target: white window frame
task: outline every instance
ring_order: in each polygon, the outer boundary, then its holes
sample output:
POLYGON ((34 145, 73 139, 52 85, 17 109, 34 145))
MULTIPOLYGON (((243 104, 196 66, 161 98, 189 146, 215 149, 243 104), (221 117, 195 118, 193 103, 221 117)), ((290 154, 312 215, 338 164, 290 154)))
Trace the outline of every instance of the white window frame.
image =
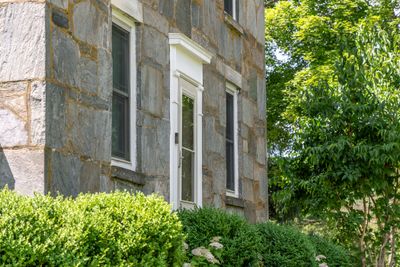
POLYGON ((135 171, 137 162, 136 147, 137 146, 136 142, 137 138, 136 133, 136 75, 137 71, 136 66, 136 40, 135 21, 131 18, 127 17, 124 13, 113 7, 112 12, 112 23, 120 27, 128 32, 130 37, 129 50, 130 60, 129 58, 130 70, 130 86, 129 113, 130 117, 129 128, 129 140, 130 145, 129 149, 130 159, 129 161, 114 157, 112 157, 111 161, 111 165, 130 170, 135 171))
POLYGON ((226 190, 226 195, 232 197, 238 198, 239 196, 239 160, 238 143, 239 139, 238 114, 238 95, 239 91, 237 87, 230 83, 226 83, 226 91, 227 93, 232 95, 233 97, 234 104, 233 108, 234 116, 234 187, 234 191, 227 189, 226 190))

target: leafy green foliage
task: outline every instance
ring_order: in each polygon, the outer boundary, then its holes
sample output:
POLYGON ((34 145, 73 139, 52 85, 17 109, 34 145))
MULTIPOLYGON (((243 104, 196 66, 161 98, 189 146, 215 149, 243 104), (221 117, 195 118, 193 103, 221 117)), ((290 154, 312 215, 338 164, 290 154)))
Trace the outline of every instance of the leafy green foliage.
POLYGON ((182 227, 176 214, 171 214, 169 205, 159 197, 155 196, 146 197, 142 194, 131 195, 127 193, 80 195, 75 199, 37 195, 33 198, 22 196, 8 190, 2 190, 0 194, 0 264, 16 266, 181 266, 184 256, 182 227))
POLYGON ((330 267, 347 267, 356 266, 355 260, 351 257, 350 253, 342 247, 335 244, 317 235, 311 235, 307 238, 311 241, 315 248, 317 255, 322 255, 326 257, 323 261, 330 267))
POLYGON ((282 103, 269 123, 275 134, 269 137, 269 147, 272 155, 269 175, 273 191, 273 199, 281 219, 297 215, 311 215, 324 220, 337 231, 337 239, 350 247, 358 247, 363 266, 386 263, 395 264, 395 244, 398 237, 399 203, 400 123, 400 96, 398 92, 400 82, 399 21, 399 1, 330 0, 326 1, 306 0, 302 1, 281 1, 266 12, 266 39, 270 50, 281 51, 286 55, 287 68, 278 57, 270 59, 270 76, 277 79, 271 89, 278 91, 269 93, 268 103, 282 103), (283 68, 291 74, 291 78, 275 76, 283 68))
POLYGON ((306 235, 295 229, 289 226, 278 225, 270 222, 257 225, 257 229, 262 239, 262 243, 260 247, 262 256, 265 266, 278 267, 282 266, 291 267, 307 267, 318 266, 315 260, 316 252, 313 245, 306 235))
POLYGON ((220 243, 225 247, 221 251, 220 259, 222 266, 255 266, 259 260, 260 238, 256 231, 255 227, 247 223, 244 218, 237 215, 229 214, 224 211, 209 207, 197 208, 194 210, 181 210, 178 214, 182 222, 184 231, 187 235, 187 242, 191 250, 200 246, 207 247, 213 237, 221 237, 220 243))

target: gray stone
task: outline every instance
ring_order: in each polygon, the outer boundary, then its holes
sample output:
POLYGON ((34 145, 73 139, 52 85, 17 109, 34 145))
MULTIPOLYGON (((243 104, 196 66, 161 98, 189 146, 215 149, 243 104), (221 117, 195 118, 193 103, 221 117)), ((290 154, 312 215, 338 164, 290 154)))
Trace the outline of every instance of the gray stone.
POLYGON ((174 1, 168 0, 162 0, 164 1, 159 1, 159 12, 165 16, 169 18, 172 18, 174 14, 174 1))
POLYGON ((213 152, 218 153, 222 155, 225 155, 225 141, 224 136, 221 135, 216 132, 215 127, 215 119, 214 117, 204 116, 203 119, 204 124, 203 145, 204 149, 208 152, 213 152))
POLYGON ((242 174, 245 178, 246 177, 250 179, 253 179, 254 173, 254 163, 252 158, 247 154, 243 154, 241 160, 242 158, 243 165, 242 174))
POLYGON ((142 81, 141 90, 142 91, 141 98, 141 108, 146 111, 158 117, 162 117, 164 92, 163 87, 163 77, 161 71, 151 66, 147 65, 143 65, 141 72, 142 76, 141 83, 142 81))
POLYGON ((52 152, 48 151, 46 157, 50 157, 51 177, 47 177, 49 185, 49 190, 53 195, 59 194, 67 196, 77 196, 79 192, 80 182, 80 172, 82 165, 79 156, 73 155, 64 155, 58 152, 52 152))
POLYGON ((109 111, 93 110, 75 103, 68 104, 68 111, 69 117, 67 117, 67 124, 70 128, 70 135, 69 140, 75 152, 88 157, 94 160, 107 161, 111 161, 111 115, 109 111))
POLYGON ((265 165, 266 157, 266 151, 265 138, 261 137, 258 137, 256 143, 256 159, 258 163, 265 165))
POLYGON ((168 121, 160 119, 156 119, 150 116, 141 113, 141 119, 139 128, 141 133, 138 137, 142 149, 138 155, 141 162, 141 171, 146 174, 152 176, 169 176, 169 135, 170 125, 168 121))
POLYGON ((106 16, 99 12, 94 5, 90 1, 86 0, 75 5, 73 11, 73 34, 78 38, 83 41, 95 46, 107 48, 104 44, 109 42, 105 42, 108 38, 108 20, 106 16))
POLYGON ((47 103, 46 108, 46 146, 53 148, 59 148, 63 147, 66 143, 67 132, 66 131, 66 102, 64 89, 52 84, 48 83, 47 85, 46 94, 47 103))
POLYGON ((147 57, 160 64, 165 66, 165 65, 169 64, 169 48, 168 41, 167 37, 156 30, 147 26, 143 26, 143 46, 146 48, 142 50, 143 56, 147 57))
POLYGON ((19 146, 26 145, 28 141, 28 133, 26 129, 26 123, 20 118, 10 111, 5 109, 0 109, 0 146, 4 148, 5 147, 19 146))
POLYGON ((7 160, 8 167, 12 174, 15 184, 14 189, 21 194, 33 196, 35 192, 40 193, 44 193, 44 154, 43 150, 31 150, 27 149, 9 150, 3 149, 3 156, 7 160))
POLYGON ((51 3, 60 8, 67 9, 68 7, 68 0, 47 0, 51 3))
POLYGON ((144 23, 163 33, 167 35, 169 31, 169 25, 167 19, 158 12, 149 7, 145 5, 143 8, 143 15, 144 23))
POLYGON ((53 9, 52 12, 52 20, 54 23, 56 25, 62 28, 68 29, 69 27, 69 22, 68 18, 66 14, 55 9, 53 9))
POLYGON ((250 127, 253 127, 254 119, 254 104, 246 98, 242 98, 242 118, 244 123, 250 127))
POLYGON ((264 121, 266 117, 266 93, 265 80, 263 79, 258 78, 258 83, 257 87, 258 93, 257 103, 258 111, 258 117, 259 119, 264 121))
POLYGON ((0 7, 0 82, 5 81, 17 81, 26 79, 41 78, 45 78, 45 55, 46 51, 45 30, 45 3, 20 2, 22 3, 7 4, 0 7))
POLYGON ((179 29, 186 35, 190 37, 191 37, 191 30, 192 26, 191 21, 191 2, 193 1, 181 0, 177 0, 176 5, 176 24, 179 29))
POLYGON ((65 84, 75 87, 83 89, 90 93, 97 93, 98 81, 97 65, 94 61, 84 57, 80 57, 80 53, 78 45, 70 38, 63 33, 55 29, 53 32, 54 66, 55 78, 65 84))
POLYGON ((30 126, 31 144, 36 145, 45 145, 46 129, 45 121, 46 117, 46 82, 40 82, 36 81, 31 84, 30 107, 31 112, 30 121, 30 126))
POLYGON ((79 178, 80 186, 80 192, 86 193, 90 192, 91 193, 99 192, 100 190, 100 183, 101 169, 98 163, 97 164, 91 161, 86 161, 88 162, 83 162, 80 171, 80 180, 79 178))
POLYGON ((193 1, 192 4, 192 11, 191 15, 192 18, 191 23, 192 21, 192 26, 197 28, 201 28, 202 24, 203 17, 202 13, 202 7, 197 2, 193 1))
POLYGON ((12 191, 15 187, 15 179, 11 169, 8 161, 0 145, 0 190, 6 186, 10 189, 12 189, 12 191))
POLYGON ((99 81, 98 88, 98 95, 103 99, 109 102, 111 102, 112 92, 113 87, 112 80, 112 58, 111 53, 103 49, 99 49, 98 52, 98 77, 99 81))

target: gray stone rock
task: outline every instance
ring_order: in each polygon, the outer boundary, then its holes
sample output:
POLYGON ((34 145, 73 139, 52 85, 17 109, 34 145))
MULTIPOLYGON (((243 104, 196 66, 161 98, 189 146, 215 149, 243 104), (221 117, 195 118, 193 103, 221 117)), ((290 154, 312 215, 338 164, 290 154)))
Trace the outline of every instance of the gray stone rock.
POLYGON ((50 163, 51 173, 52 177, 47 177, 49 185, 49 191, 54 195, 60 194, 67 196, 77 196, 79 192, 80 182, 80 173, 82 165, 79 156, 73 155, 64 155, 58 152, 52 152, 48 151, 46 157, 50 157, 50 163))
POLYGON ((63 9, 67 9, 68 7, 68 0, 47 0, 51 3, 58 7, 63 9))
POLYGON ((249 179, 253 179, 254 173, 254 163, 252 158, 247 154, 243 154, 241 158, 241 159, 243 163, 243 168, 241 171, 243 176, 249 178, 249 179))
POLYGON ((160 118, 162 117, 164 92, 163 87, 163 77, 161 71, 149 65, 143 65, 141 72, 142 76, 141 83, 142 81, 141 88, 142 93, 141 96, 141 108, 146 111, 160 118))
POLYGON ((46 51, 45 30, 45 3, 23 2, 8 4, 0 6, 0 82, 5 81, 14 81, 37 78, 45 78, 45 56, 46 51))
POLYGON ((28 141, 28 133, 26 129, 26 123, 9 110, 5 109, 0 109, 0 146, 4 148, 5 147, 9 147, 26 145, 28 141))
POLYGON ((250 127, 253 127, 254 119, 254 104, 246 98, 242 98, 242 118, 244 123, 250 127))
POLYGON ((99 81, 98 86, 98 93, 99 97, 109 102, 111 102, 112 92, 113 88, 112 79, 112 58, 111 53, 103 49, 99 49, 98 52, 98 77, 99 81))
POLYGON ((64 89, 55 85, 49 83, 47 84, 46 95, 47 102, 46 107, 46 146, 53 148, 59 148, 63 147, 66 143, 67 134, 66 115, 66 100, 65 93, 64 89))
POLYGON ((69 20, 66 14, 55 9, 53 9, 52 12, 52 20, 54 23, 56 25, 62 28, 68 29, 69 27, 69 20))
POLYGON ((192 26, 191 22, 191 2, 193 1, 181 0, 177 0, 176 5, 176 23, 178 28, 186 35, 190 37, 191 37, 191 30, 192 26))
POLYGON ((100 186, 101 166, 97 163, 90 161, 86 161, 88 162, 83 162, 80 171, 80 180, 79 178, 80 184, 80 192, 86 193, 90 192, 91 193, 99 192, 100 190, 100 186))
POLYGON ((8 169, 12 174, 12 178, 8 178, 14 180, 15 184, 14 189, 21 194, 33 196, 35 192, 40 193, 44 193, 44 154, 43 150, 31 150, 27 149, 9 150, 4 149, 0 154, 3 153, 3 160, 2 164, 8 165, 8 169), (4 164, 4 157, 6 162, 4 164))
POLYGON ((159 12, 168 18, 172 18, 174 15, 174 1, 159 1, 159 7, 158 5, 159 11, 159 12))
MULTIPOLYGON (((160 14, 160 13, 149 7, 145 5, 143 8, 143 15, 144 23, 167 35, 169 31, 169 24, 166 18, 160 14)), ((167 1, 161 1, 164 2, 169 2, 167 1)))
POLYGON ((12 191, 15 187, 15 179, 11 169, 8 161, 0 145, 0 190, 6 186, 10 189, 12 189, 12 191))
POLYGON ((101 47, 108 48, 103 45, 109 43, 104 41, 108 39, 108 20, 106 16, 98 11, 91 1, 85 0, 75 5, 73 11, 73 34, 81 40, 97 47, 101 47))
POLYGON ((143 57, 147 57, 160 64, 164 66, 169 64, 169 48, 168 41, 167 37, 156 30, 155 29, 145 26, 143 28, 143 46, 146 48, 142 50, 143 57))
POLYGON ((31 84, 30 107, 31 112, 30 121, 30 126, 31 144, 38 145, 44 145, 46 136, 46 122, 45 124, 46 116, 46 82, 36 81, 31 84))

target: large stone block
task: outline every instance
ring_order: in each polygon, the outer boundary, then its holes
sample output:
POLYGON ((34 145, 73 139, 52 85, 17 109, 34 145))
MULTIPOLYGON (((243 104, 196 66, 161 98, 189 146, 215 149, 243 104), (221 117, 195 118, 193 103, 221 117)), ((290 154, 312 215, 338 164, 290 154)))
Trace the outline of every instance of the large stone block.
MULTIPOLYGON (((143 15, 144 23, 152 27, 166 35, 168 34, 169 30, 169 25, 168 20, 157 11, 149 7, 145 6, 143 8, 143 15)), ((169 2, 167 1, 161 1, 164 2, 169 2)))
POLYGON ((44 154, 43 150, 32 150, 26 149, 10 150, 4 149, 0 154, 0 159, 1 163, 0 169, 1 169, 0 173, 4 172, 3 167, 8 174, 6 179, 10 182, 14 182, 14 189, 21 194, 33 196, 34 192, 40 193, 44 193, 44 154))
POLYGON ((164 97, 163 82, 163 76, 161 71, 151 66, 147 65, 143 65, 141 72, 142 77, 141 82, 141 108, 146 111, 156 116, 161 118, 163 113, 163 101, 164 97))
POLYGON ((5 147, 20 146, 28 144, 28 132, 26 128, 26 122, 20 118, 15 114, 9 110, 5 109, 0 109, 0 146, 5 147))
POLYGON ((86 161, 88 162, 83 162, 80 171, 80 180, 79 178, 80 186, 79 191, 85 193, 89 192, 92 193, 99 192, 100 190, 101 174, 101 165, 92 161, 86 161))
POLYGON ((47 102, 46 107, 46 146, 53 148, 60 148, 65 146, 67 138, 66 106, 66 102, 65 89, 49 83, 47 84, 46 95, 47 102))
POLYGON ((140 117, 139 122, 140 135, 138 139, 140 143, 141 150, 138 151, 138 158, 141 162, 141 172, 151 176, 169 176, 169 142, 170 126, 169 121, 155 118, 144 114, 138 113, 140 117))
POLYGON ((191 30, 192 26, 191 15, 191 2, 193 1, 181 0, 177 0, 176 5, 176 23, 178 28, 186 35, 190 37, 191 37, 191 30))
POLYGON ((31 144, 38 145, 45 145, 46 129, 45 121, 46 119, 46 83, 41 81, 36 81, 31 84, 30 107, 30 126, 31 144))
POLYGON ((108 111, 96 110, 74 103, 68 105, 67 111, 69 116, 67 118, 67 126, 70 130, 69 142, 75 153, 89 157, 94 160, 107 161, 111 161, 111 113, 108 111))
POLYGON ((255 114, 254 109, 254 105, 251 101, 246 98, 242 98, 242 117, 243 121, 247 126, 252 127, 254 126, 254 116, 255 114))
POLYGON ((97 70, 97 65, 95 61, 84 57, 81 57, 78 45, 70 37, 56 29, 54 29, 52 33, 52 41, 54 54, 53 59, 55 78, 64 84, 79 88, 91 93, 97 93, 99 82, 99 76, 97 70))
POLYGON ((58 152, 54 152, 48 151, 46 154, 46 162, 51 162, 47 167, 47 171, 51 176, 46 177, 48 186, 47 190, 53 194, 61 194, 67 196, 75 196, 79 194, 80 184, 80 173, 82 166, 79 156, 75 155, 64 155, 58 152))
POLYGON ((112 79, 112 55, 108 51, 103 49, 99 49, 98 52, 98 77, 99 81, 98 86, 98 93, 99 97, 108 101, 111 102, 112 92, 113 88, 112 79))
POLYGON ((203 119, 204 124, 203 145, 206 153, 214 152, 219 154, 225 156, 225 137, 220 134, 216 132, 215 125, 215 118, 211 116, 204 116, 203 119))
POLYGON ((25 2, 19 2, 17 3, 12 3, 0 6, 0 81, 14 81, 37 78, 45 78, 45 55, 46 51, 45 28, 45 3, 25 2))
POLYGON ((76 4, 73 10, 73 34, 79 39, 91 45, 98 47, 108 48, 109 43, 108 38, 109 31, 108 18, 102 13, 93 5, 91 1, 87 0, 76 4))
POLYGON ((169 64, 169 48, 168 41, 167 37, 158 31, 150 27, 144 26, 143 29, 143 45, 144 49, 142 51, 143 56, 147 57, 160 64, 164 66, 169 64))

